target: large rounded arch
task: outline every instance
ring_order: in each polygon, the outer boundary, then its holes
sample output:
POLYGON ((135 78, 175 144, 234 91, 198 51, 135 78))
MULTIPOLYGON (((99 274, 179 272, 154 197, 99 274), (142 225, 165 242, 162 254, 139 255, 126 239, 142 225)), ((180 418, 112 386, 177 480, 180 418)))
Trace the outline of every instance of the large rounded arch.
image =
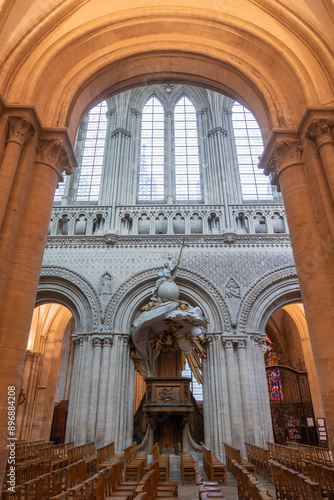
MULTIPOLYGON (((140 306, 149 301, 160 268, 153 268, 139 273, 126 283, 119 288, 106 309, 106 313, 105 326, 108 331, 114 331, 118 333, 128 333, 131 328, 131 323, 140 306)), ((213 285, 205 278, 196 273, 182 268, 178 272, 177 283, 180 289, 180 298, 189 302, 193 305, 197 305, 201 307, 204 315, 208 320, 208 332, 215 333, 229 330, 230 320, 228 311, 223 298, 213 285)))
POLYGON ((69 13, 70 1, 63 12, 51 10, 39 25, 34 24, 25 37, 8 47, 0 85, 5 100, 10 104, 19 101, 35 105, 44 127, 68 127, 73 140, 80 120, 90 106, 104 97, 131 87, 171 80, 201 85, 230 95, 249 107, 259 121, 265 141, 273 127, 295 129, 308 106, 318 106, 333 101, 329 59, 330 55, 325 37, 300 14, 269 1, 265 8, 260 1, 247 2, 247 20, 241 8, 237 12, 231 2, 227 2, 217 8, 216 1, 208 2, 204 10, 201 1, 193 2, 192 8, 174 1, 166 7, 150 6, 149 11, 144 0, 136 3, 136 8, 125 10, 123 5, 100 0, 93 13, 88 2, 83 2, 69 13))
POLYGON ((76 333, 91 333, 96 330, 101 313, 101 308, 98 296, 94 289, 86 279, 70 270, 62 267, 43 267, 42 270, 36 298, 36 305, 50 301, 57 302, 66 306, 72 312, 75 322, 75 329, 76 333))
POLYGON ((293 302, 300 301, 301 299, 299 283, 297 278, 296 269, 292 266, 288 266, 269 273, 258 280, 246 294, 240 305, 238 313, 238 320, 240 332, 245 334, 264 333, 267 322, 272 313, 278 308, 286 304, 293 302))

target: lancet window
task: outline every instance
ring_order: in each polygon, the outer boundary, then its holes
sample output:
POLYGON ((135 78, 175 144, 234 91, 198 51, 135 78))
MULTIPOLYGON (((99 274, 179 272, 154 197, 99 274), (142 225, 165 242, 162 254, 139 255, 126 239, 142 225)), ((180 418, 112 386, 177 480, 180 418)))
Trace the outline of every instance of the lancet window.
POLYGON ((240 178, 243 201, 272 200, 272 190, 268 178, 264 176, 262 171, 258 170, 257 167, 259 161, 259 157, 263 152, 263 143, 260 129, 256 120, 252 113, 246 108, 236 101, 232 110, 232 119, 240 178))
POLYGON ((155 202, 164 201, 167 195, 171 195, 176 201, 202 201, 197 130, 197 120, 195 108, 190 99, 184 96, 179 99, 174 108, 172 124, 174 141, 168 141, 168 132, 165 128, 166 118, 163 107, 159 100, 154 95, 146 102, 142 113, 141 150, 139 176, 138 202, 155 202), (174 158, 172 154, 172 148, 174 152, 174 158))

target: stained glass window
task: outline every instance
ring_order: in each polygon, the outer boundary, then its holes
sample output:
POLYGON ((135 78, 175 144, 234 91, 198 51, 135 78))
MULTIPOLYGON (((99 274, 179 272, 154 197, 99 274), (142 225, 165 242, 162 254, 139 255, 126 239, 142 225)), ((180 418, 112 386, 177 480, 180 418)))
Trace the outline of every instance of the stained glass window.
POLYGON ((271 186, 268 178, 257 167, 259 159, 263 152, 263 143, 260 129, 256 120, 252 113, 246 108, 236 101, 232 110, 232 117, 240 179, 243 199, 244 201, 269 200, 273 199, 271 186))
POLYGON ((139 182, 138 201, 164 201, 164 193, 164 112, 161 102, 155 97, 151 97, 144 106, 142 114, 141 144, 140 159, 139 182))
POLYGON ((89 111, 85 141, 80 168, 80 172, 77 193, 77 201, 98 201, 99 197, 100 186, 105 146, 107 123, 106 113, 108 108, 106 102, 103 101, 89 111))
POLYGON ((273 400, 283 400, 282 388, 281 385, 279 369, 271 369, 273 370, 268 370, 267 374, 269 383, 271 398, 273 400))
POLYGON ((174 111, 174 125, 175 147, 175 197, 177 201, 200 201, 201 197, 201 185, 199 161, 198 141, 197 132, 197 122, 195 109, 190 100, 186 97, 182 97, 175 106, 174 111))

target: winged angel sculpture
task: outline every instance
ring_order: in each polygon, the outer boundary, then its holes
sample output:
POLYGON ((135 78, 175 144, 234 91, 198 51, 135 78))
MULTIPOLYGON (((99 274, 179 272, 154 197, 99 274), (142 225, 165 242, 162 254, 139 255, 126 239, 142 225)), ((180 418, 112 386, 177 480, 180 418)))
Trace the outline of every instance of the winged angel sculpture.
POLYGON ((152 291, 153 294, 149 303, 142 307, 139 314, 133 322, 131 335, 133 343, 131 354, 137 370, 145 377, 153 376, 155 372, 155 362, 161 351, 166 350, 172 346, 180 348, 187 358, 189 364, 197 379, 201 379, 201 357, 207 357, 203 345, 206 341, 204 334, 208 321, 204 317, 200 307, 192 307, 186 302, 178 299, 179 295, 179 290, 172 278, 172 269, 165 265, 163 275, 159 272, 159 277, 152 291))

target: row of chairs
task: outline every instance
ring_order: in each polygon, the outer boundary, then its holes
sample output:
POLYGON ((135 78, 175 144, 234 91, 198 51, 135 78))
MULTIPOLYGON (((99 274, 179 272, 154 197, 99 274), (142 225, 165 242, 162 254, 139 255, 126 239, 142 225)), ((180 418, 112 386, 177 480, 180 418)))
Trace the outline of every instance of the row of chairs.
MULTIPOLYGON (((33 462, 25 463, 20 463, 15 466, 15 485, 17 486, 21 485, 25 482, 29 481, 38 477, 45 474, 50 473, 52 469, 51 460, 41 460, 33 462)), ((10 476, 7 474, 5 474, 3 489, 6 490, 10 485, 10 476)))
POLYGON ((207 476, 210 481, 214 481, 215 478, 223 483, 227 486, 227 472, 226 465, 219 461, 217 457, 212 453, 210 449, 206 447, 204 443, 201 443, 202 449, 203 463, 203 467, 205 472, 207 476))
POLYGON ((147 453, 138 453, 137 448, 137 443, 135 442, 128 447, 124 449, 124 459, 125 471, 124 475, 125 481, 133 480, 139 482, 144 475, 144 470, 146 466, 147 462, 147 453))
POLYGON ((325 498, 322 494, 320 484, 313 481, 308 477, 303 474, 280 463, 270 460, 271 467, 273 476, 277 500, 321 500, 325 498))
POLYGON ((319 447, 307 445, 299 443, 294 442, 292 443, 288 443, 288 446, 299 450, 301 455, 303 459, 312 461, 313 462, 325 465, 329 467, 334 467, 334 464, 330 450, 326 448, 319 447))
POLYGON ((161 455, 160 452, 159 443, 155 443, 151 451, 152 453, 153 462, 158 461, 159 465, 160 476, 162 481, 168 481, 169 477, 170 463, 170 456, 165 454, 161 455))
POLYGON ((158 459, 149 465, 145 470, 145 474, 139 483, 135 491, 136 494, 143 493, 147 493, 147 500, 154 500, 157 498, 160 500, 177 500, 178 496, 178 482, 161 481, 160 475, 159 464, 158 459))
POLYGON ((137 484, 133 482, 122 482, 122 460, 114 464, 101 470, 93 476, 74 487, 51 498, 51 500, 104 500, 108 499, 119 500, 132 500, 135 495, 135 491, 137 484))
POLYGON ((86 444, 75 447, 68 449, 67 453, 69 464, 71 464, 84 459, 87 469, 87 473, 92 473, 94 474, 97 470, 97 454, 95 448, 95 442, 91 442, 86 444))
POLYGON ((334 500, 334 467, 328 467, 320 463, 312 462, 308 460, 305 460, 307 474, 310 478, 312 480, 320 484, 320 486, 323 496, 331 500, 334 500))
POLYGON ((122 464, 124 459, 123 454, 116 454, 115 451, 115 444, 116 443, 112 442, 96 450, 97 460, 97 473, 100 469, 108 467, 114 464, 120 460, 122 460, 122 464))
POLYGON ((306 465, 302 458, 300 451, 298 449, 277 444, 268 442, 267 444, 270 456, 270 460, 280 463, 285 466, 305 474, 307 473, 306 465))
POLYGON ((269 450, 249 443, 245 443, 249 462, 255 465, 257 472, 263 477, 270 481, 272 480, 271 475, 271 471, 270 467, 269 462, 270 457, 269 450))
POLYGON ((177 448, 181 463, 181 473, 182 483, 184 486, 184 481, 189 479, 194 481, 195 477, 195 465, 198 465, 198 462, 194 460, 193 456, 189 454, 183 454, 181 444, 177 442, 177 448))
POLYGON ((199 467, 197 461, 194 466, 195 472, 195 482, 198 487, 199 496, 199 500, 209 500, 210 498, 214 498, 218 500, 224 500, 224 496, 220 488, 218 483, 212 481, 210 482, 204 481, 199 467))
POLYGON ((20 443, 16 444, 15 449, 15 463, 27 463, 38 460, 46 460, 50 459, 56 461, 60 458, 63 458, 67 453, 68 445, 73 447, 75 443, 68 443, 65 445, 55 445, 51 442, 41 442, 32 444, 24 443, 20 443))
POLYGON ((246 460, 241 457, 241 453, 239 449, 235 448, 230 445, 226 443, 224 443, 224 445, 226 461, 227 468, 231 471, 232 467, 232 460, 236 462, 248 471, 253 473, 256 479, 256 466, 250 462, 246 460))
POLYGON ((237 481, 238 489, 238 500, 272 500, 272 498, 268 492, 257 479, 255 475, 248 469, 244 467, 235 460, 231 459, 231 469, 232 474, 236 477, 237 481))
POLYGON ((6 489, 6 490, 2 492, 2 500, 30 500, 34 499, 39 500, 46 500, 83 482, 87 479, 86 465, 84 459, 75 463, 69 465, 62 469, 56 469, 28 480, 15 487, 14 491, 6 489))

